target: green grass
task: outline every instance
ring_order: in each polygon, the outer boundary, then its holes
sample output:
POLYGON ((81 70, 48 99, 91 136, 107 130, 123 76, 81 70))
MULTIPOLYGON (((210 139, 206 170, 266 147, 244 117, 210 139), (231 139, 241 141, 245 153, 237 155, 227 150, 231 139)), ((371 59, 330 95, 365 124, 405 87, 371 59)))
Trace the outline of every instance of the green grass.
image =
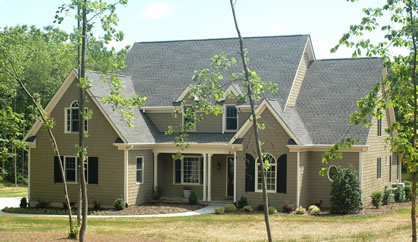
POLYGON ((28 193, 28 189, 27 186, 19 184, 16 188, 13 183, 7 182, 2 181, 1 183, 0 181, 0 197, 27 197, 28 193))

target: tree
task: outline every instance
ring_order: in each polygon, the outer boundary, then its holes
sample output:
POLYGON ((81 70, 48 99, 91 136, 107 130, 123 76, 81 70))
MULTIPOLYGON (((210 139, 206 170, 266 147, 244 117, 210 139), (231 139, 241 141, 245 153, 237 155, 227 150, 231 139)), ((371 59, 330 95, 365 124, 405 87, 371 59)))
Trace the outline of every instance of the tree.
MULTIPOLYGON (((411 207, 412 241, 416 241, 416 216, 415 212, 416 204, 417 156, 417 85, 416 81, 417 75, 417 40, 418 36, 417 7, 417 2, 413 0, 389 0, 380 8, 372 8, 362 9, 365 15, 360 24, 350 26, 350 30, 345 33, 331 52, 337 51, 340 46, 354 47, 353 58, 362 55, 362 51, 366 51, 366 56, 371 57, 375 55, 381 56, 388 71, 386 78, 379 83, 364 97, 357 102, 359 110, 350 115, 350 123, 360 124, 368 128, 372 126, 372 118, 379 118, 384 116, 384 111, 391 106, 395 109, 399 118, 396 122, 391 123, 390 127, 385 131, 392 135, 386 141, 392 145, 392 151, 401 153, 401 160, 408 168, 408 172, 412 173, 412 197, 411 207), (380 31, 384 33, 385 42, 374 44, 368 39, 362 39, 363 34, 367 32, 377 32, 380 31), (406 50, 408 54, 400 54, 394 55, 390 50, 391 46, 406 50), (392 23, 380 26, 386 16, 390 18, 392 23), (382 89, 385 95, 379 98, 378 94, 382 89)), ((341 148, 350 147, 358 142, 353 136, 336 143, 324 155, 322 160, 324 164, 333 158, 342 158, 341 148)), ((325 175, 325 167, 320 174, 325 175)))

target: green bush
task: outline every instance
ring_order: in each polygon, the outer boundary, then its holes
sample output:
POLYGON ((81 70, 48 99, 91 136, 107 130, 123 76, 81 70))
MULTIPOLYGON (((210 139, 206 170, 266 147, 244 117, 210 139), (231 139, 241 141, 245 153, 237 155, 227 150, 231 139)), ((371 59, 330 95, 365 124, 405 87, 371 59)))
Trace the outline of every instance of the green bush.
POLYGON ((114 208, 117 210, 121 210, 125 209, 126 205, 123 199, 121 198, 120 198, 114 201, 114 208))
POLYGON ((235 212, 237 209, 235 205, 233 204, 226 204, 224 207, 224 211, 227 212, 235 212))
POLYGON ((242 196, 241 197, 239 201, 238 200, 237 206, 238 208, 242 208, 248 205, 248 199, 246 197, 242 196))
POLYGON ((198 199, 196 193, 193 191, 191 191, 191 193, 189 197, 189 203, 192 204, 196 204, 198 203, 198 199))
POLYGON ((394 196, 395 202, 401 202, 405 201, 405 191, 403 186, 400 186, 398 185, 396 190, 394 192, 394 196))
POLYGON ((253 210, 252 206, 248 205, 245 206, 241 209, 246 212, 253 212, 253 210))
POLYGON ((314 205, 311 205, 309 208, 308 213, 311 215, 319 215, 320 213, 320 208, 314 205))
POLYGON ((405 195, 405 199, 406 201, 410 201, 411 199, 412 190, 411 186, 407 185, 406 184, 404 191, 405 195))
POLYGON ((26 197, 23 197, 20 201, 20 208, 27 208, 27 204, 28 206, 27 201, 26 197))
POLYGON ((282 212, 287 213, 289 213, 295 210, 296 210, 296 204, 294 203, 288 203, 286 200, 282 208, 282 212))
POLYGON ((299 207, 295 210, 296 215, 297 214, 305 214, 306 210, 306 209, 301 206, 299 207))
POLYGON ((274 206, 269 206, 268 210, 269 212, 269 214, 276 214, 277 212, 276 208, 272 207, 274 206))
POLYGON ((216 208, 215 211, 216 214, 224 214, 225 211, 224 208, 216 208))
POLYGON ((81 227, 76 220, 74 223, 73 221, 73 227, 70 231, 68 235, 68 238, 71 239, 77 239, 80 231, 81 227))
POLYGON ((361 197, 361 192, 359 179, 356 172, 353 168, 345 168, 337 167, 337 173, 333 182, 332 183, 330 196, 331 204, 331 211, 335 213, 341 213, 346 214, 353 213, 357 213, 361 210, 362 206, 361 197))
POLYGON ((162 196, 162 187, 158 185, 155 187, 153 187, 152 192, 152 200, 155 201, 160 201, 162 196))
POLYGON ((391 197, 392 193, 390 189, 385 189, 383 193, 382 204, 385 205, 389 204, 391 201, 392 195, 391 197))
POLYGON ((372 199, 372 203, 374 207, 375 205, 375 208, 380 208, 382 202, 382 198, 383 196, 382 192, 378 191, 377 191, 373 193, 372 193, 371 197, 372 199))
POLYGON ((315 205, 311 205, 310 207, 309 205, 308 211, 309 213, 314 209, 318 208, 319 210, 319 207, 315 205))
POLYGON ((100 202, 96 201, 94 201, 93 208, 91 208, 95 211, 100 210, 102 209, 101 204, 100 202))

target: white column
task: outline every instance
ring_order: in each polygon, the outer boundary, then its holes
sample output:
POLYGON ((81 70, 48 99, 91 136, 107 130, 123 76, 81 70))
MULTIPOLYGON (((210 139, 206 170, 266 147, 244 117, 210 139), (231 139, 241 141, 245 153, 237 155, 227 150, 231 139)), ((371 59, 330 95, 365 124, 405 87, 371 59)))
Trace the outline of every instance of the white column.
POLYGON ((157 187, 158 183, 157 170, 158 172, 158 153, 154 153, 154 187, 157 187))
POLYGON ((299 207, 300 205, 300 192, 299 188, 300 180, 300 153, 298 150, 297 155, 297 172, 296 189, 296 207, 299 207))
POLYGON ((126 148, 124 151, 124 199, 125 203, 128 203, 128 154, 129 148, 126 148))
POLYGON ((30 207, 30 202, 31 186, 31 149, 29 146, 28 153, 28 203, 30 207))
POLYGON ((210 152, 208 155, 208 199, 206 200, 211 201, 211 169, 212 165, 211 164, 211 159, 212 155, 210 152))
POLYGON ((237 193, 236 195, 237 189, 236 189, 237 187, 237 167, 236 156, 236 152, 234 149, 234 204, 237 201, 236 196, 237 198, 237 193))
POLYGON ((207 178, 207 154, 202 154, 203 156, 203 196, 202 200, 205 201, 206 201, 206 194, 207 178))
POLYGON ((361 201, 363 201, 363 171, 362 162, 363 164, 362 159, 362 152, 359 152, 359 173, 360 187, 362 192, 361 193, 361 201))

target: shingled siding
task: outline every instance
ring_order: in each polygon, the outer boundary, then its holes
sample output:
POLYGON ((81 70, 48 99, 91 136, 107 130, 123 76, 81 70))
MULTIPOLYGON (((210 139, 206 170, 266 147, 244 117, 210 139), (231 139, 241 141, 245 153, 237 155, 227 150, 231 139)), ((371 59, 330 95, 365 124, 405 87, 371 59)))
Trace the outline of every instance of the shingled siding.
MULTIPOLYGON (((370 145, 369 150, 363 153, 363 199, 365 206, 370 205, 371 199, 370 197, 373 192, 378 191, 383 191, 386 185, 390 185, 389 178, 389 159, 388 157, 392 155, 391 148, 384 140, 389 136, 384 130, 388 127, 389 123, 388 118, 388 114, 386 111, 386 117, 382 119, 383 128, 381 137, 377 137, 377 121, 375 118, 373 121, 373 125, 370 129, 370 132, 368 138, 368 145, 370 145), (379 180, 377 177, 377 158, 381 156, 381 177, 379 180)), ((392 157, 392 182, 398 182, 396 174, 397 167, 396 160, 396 155, 392 157)))
MULTIPOLYGON (((88 123, 88 132, 89 136, 86 140, 86 145, 88 148, 88 155, 94 157, 98 157, 98 184, 92 184, 88 185, 88 194, 90 203, 99 202, 104 206, 113 206, 113 201, 118 198, 123 197, 123 151, 118 151, 113 143, 118 136, 110 125, 90 98, 86 106, 93 111, 93 118, 88 123)), ((37 148, 31 149, 31 172, 30 191, 31 202, 44 201, 62 204, 64 202, 63 183, 54 184, 54 154, 49 137, 45 129, 41 128, 36 135, 37 148)), ((64 134, 64 108, 69 107, 74 100, 78 100, 79 91, 74 81, 56 106, 51 115, 54 119, 56 125, 53 130, 62 155, 76 155, 76 150, 74 145, 78 143, 78 134, 64 134)), ((70 200, 75 202, 78 197, 79 191, 79 184, 68 184, 70 200)))
POLYGON ((152 121, 158 129, 160 132, 164 132, 168 130, 168 126, 171 125, 175 127, 180 127, 182 124, 182 113, 174 115, 171 113, 147 113, 148 116, 152 121))
POLYGON ((307 53, 305 52, 302 58, 294 81, 287 101, 287 106, 289 106, 293 107, 296 105, 296 101, 306 73, 308 65, 309 65, 309 58, 307 53))
POLYGON ((149 150, 133 150, 129 151, 128 156, 129 163, 128 168, 128 205, 137 205, 145 203, 150 201, 151 199, 153 184, 153 154, 151 149, 149 150), (143 157, 143 184, 138 184, 136 178, 137 180, 136 169, 136 159, 139 155, 143 157))
MULTIPOLYGON (((260 122, 265 124, 266 128, 260 131, 260 139, 263 144, 262 149, 264 153, 271 153, 277 160, 282 154, 287 154, 287 194, 279 193, 269 193, 269 203, 276 208, 281 208, 285 200, 291 203, 296 202, 296 169, 297 171, 296 162, 296 153, 290 153, 286 146, 290 137, 279 124, 271 113, 266 109, 261 115, 260 122)), ((250 153, 255 159, 257 156, 253 130, 251 127, 245 135, 243 141, 243 147, 244 151, 237 152, 237 200, 242 196, 247 197, 249 202, 253 207, 263 203, 262 192, 245 192, 245 154, 250 153)))

